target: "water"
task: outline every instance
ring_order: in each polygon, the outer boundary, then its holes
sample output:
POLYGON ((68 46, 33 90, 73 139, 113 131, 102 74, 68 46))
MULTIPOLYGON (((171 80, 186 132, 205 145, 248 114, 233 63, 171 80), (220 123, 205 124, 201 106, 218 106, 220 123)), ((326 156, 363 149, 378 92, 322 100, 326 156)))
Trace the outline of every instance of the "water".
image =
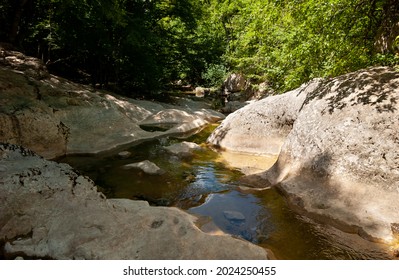
MULTIPOLYGON (((273 189, 259 191, 249 190, 242 190, 236 181, 242 174, 239 170, 229 167, 220 158, 221 153, 213 151, 205 147, 191 157, 181 158, 169 154, 164 147, 182 140, 174 138, 163 138, 131 147, 127 149, 132 155, 126 159, 117 155, 118 151, 92 156, 69 156, 60 160, 69 164, 94 180, 104 194, 109 198, 124 198, 146 200, 153 206, 175 206, 199 217, 198 225, 202 230, 211 234, 227 233, 272 250, 277 259, 384 259, 389 258, 381 245, 368 242, 355 235, 343 233, 329 226, 317 224, 291 211, 281 196, 273 189), (134 169, 125 170, 121 167, 127 164, 149 159, 165 171, 163 175, 149 175, 134 169)), ((185 140, 200 143, 204 142, 212 127, 199 134, 185 140)), ((237 155, 242 164, 243 158, 237 155)), ((269 158, 265 162, 272 162, 269 158)))

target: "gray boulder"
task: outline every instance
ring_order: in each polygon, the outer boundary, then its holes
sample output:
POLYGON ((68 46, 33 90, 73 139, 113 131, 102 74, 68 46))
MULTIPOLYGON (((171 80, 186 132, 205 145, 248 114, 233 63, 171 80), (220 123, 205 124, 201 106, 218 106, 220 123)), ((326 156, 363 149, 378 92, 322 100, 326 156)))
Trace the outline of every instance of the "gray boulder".
POLYGON ((278 96, 270 97, 243 108, 227 118, 209 139, 210 143, 229 149, 259 154, 266 153, 279 153, 278 159, 272 168, 260 174, 247 177, 247 181, 264 187, 275 186, 287 197, 289 202, 294 209, 324 223, 329 223, 347 232, 357 233, 371 241, 392 242, 395 238, 391 225, 399 223, 399 140, 398 136, 399 126, 399 73, 392 68, 378 67, 356 72, 332 79, 313 81, 297 90, 278 96))
POLYGON ((0 165, 4 167, 0 174, 0 248, 7 259, 14 259, 19 256, 31 258, 72 259, 267 259, 268 255, 264 249, 245 241, 235 239, 228 235, 214 236, 202 232, 195 225, 196 218, 176 208, 150 207, 147 202, 122 199, 106 199, 103 194, 98 192, 92 181, 76 172, 68 165, 48 161, 23 148, 8 144, 0 144, 0 165))
POLYGON ((308 92, 312 92, 319 84, 321 80, 315 80, 305 85, 300 88, 281 95, 272 96, 252 103, 227 116, 220 126, 211 134, 207 141, 210 144, 227 150, 247 153, 269 155, 267 154, 275 155, 279 154, 281 148, 296 119, 308 92))

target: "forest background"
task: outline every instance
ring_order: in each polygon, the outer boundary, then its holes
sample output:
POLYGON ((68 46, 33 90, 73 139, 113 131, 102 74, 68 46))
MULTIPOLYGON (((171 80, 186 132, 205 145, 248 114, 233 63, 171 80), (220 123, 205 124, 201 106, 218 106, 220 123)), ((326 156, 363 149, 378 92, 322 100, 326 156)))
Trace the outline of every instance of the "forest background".
POLYGON ((184 84, 211 86, 219 86, 228 73, 241 73, 256 84, 265 81, 276 92, 283 92, 294 88, 315 77, 331 77, 375 65, 394 65, 399 63, 399 0, 172 0, 0 0, 0 42, 6 42, 29 55, 41 58, 51 72, 76 81, 112 89, 128 95, 145 94, 168 88, 179 81, 184 84))

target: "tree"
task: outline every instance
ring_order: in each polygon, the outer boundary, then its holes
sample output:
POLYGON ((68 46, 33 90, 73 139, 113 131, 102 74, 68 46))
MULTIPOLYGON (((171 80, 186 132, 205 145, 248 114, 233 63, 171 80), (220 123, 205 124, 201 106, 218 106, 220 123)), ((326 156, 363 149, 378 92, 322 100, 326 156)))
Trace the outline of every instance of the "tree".
POLYGON ((12 43, 27 53, 41 58, 51 71, 79 81, 89 82, 95 86, 112 86, 126 93, 135 92, 149 92, 168 86, 172 81, 184 80, 188 83, 198 84, 207 82, 216 83, 215 76, 222 76, 225 71, 239 72, 254 80, 265 80, 279 92, 293 88, 314 77, 334 76, 372 65, 397 63, 393 46, 399 30, 394 28, 399 21, 399 0, 186 0, 9 0, 0 2, 0 39, 12 43))

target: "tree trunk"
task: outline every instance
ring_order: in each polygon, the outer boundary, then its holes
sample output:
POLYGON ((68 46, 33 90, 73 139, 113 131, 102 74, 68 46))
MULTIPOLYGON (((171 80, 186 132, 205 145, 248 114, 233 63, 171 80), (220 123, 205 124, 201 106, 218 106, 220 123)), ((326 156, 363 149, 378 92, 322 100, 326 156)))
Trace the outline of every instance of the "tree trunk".
POLYGON ((398 47, 395 43, 396 38, 399 37, 399 0, 387 0, 383 8, 383 16, 381 24, 379 29, 377 35, 375 42, 375 47, 378 52, 385 53, 394 53, 398 52, 398 47))
POLYGON ((15 44, 16 39, 18 34, 20 22, 22 15, 24 7, 27 3, 30 0, 21 0, 17 1, 19 2, 16 6, 16 8, 13 21, 12 24, 11 29, 9 33, 9 39, 10 43, 15 44))

